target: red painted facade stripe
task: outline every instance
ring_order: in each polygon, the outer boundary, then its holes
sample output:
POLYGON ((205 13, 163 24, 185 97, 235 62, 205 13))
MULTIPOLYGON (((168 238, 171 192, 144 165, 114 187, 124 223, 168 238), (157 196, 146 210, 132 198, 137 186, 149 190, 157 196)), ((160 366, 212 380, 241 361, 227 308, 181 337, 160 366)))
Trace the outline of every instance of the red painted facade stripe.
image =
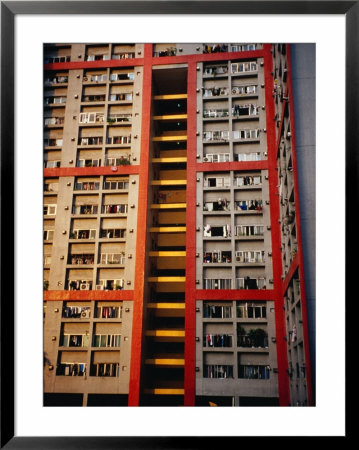
POLYGON ((241 171, 262 170, 267 169, 268 162, 265 160, 261 161, 251 162, 250 161, 246 162, 233 162, 211 163, 197 163, 196 168, 196 172, 210 172, 231 171, 229 170, 236 171, 241 171))
POLYGON ((272 257, 274 262, 273 267, 274 290, 276 333, 277 359, 278 373, 278 389, 280 406, 288 406, 290 402, 289 385, 289 379, 286 370, 288 366, 287 346, 285 338, 286 337, 285 316, 283 308, 282 281, 281 277, 282 273, 281 236, 281 231, 279 222, 280 214, 280 210, 279 195, 277 186, 278 182, 277 161, 276 135, 274 118, 275 114, 273 95, 272 96, 274 83, 272 74, 273 70, 273 63, 272 54, 270 50, 271 46, 267 44, 265 46, 264 66, 266 109, 267 137, 268 160, 271 225, 272 253, 272 257))
POLYGON ((288 85, 289 103, 291 127, 292 139, 292 159, 294 183, 295 205, 295 210, 297 233, 297 255, 299 262, 300 296, 302 308, 303 328, 304 351, 305 355, 308 403, 309 406, 313 406, 312 378, 310 358, 308 327, 308 317, 306 299, 304 265, 302 243, 299 198, 299 191, 297 171, 296 145, 295 126, 294 107, 292 99, 293 99, 293 91, 291 65, 291 58, 290 45, 287 45, 288 78, 288 85))
POLYGON ((144 47, 144 56, 143 79, 142 102, 141 143, 141 152, 139 178, 138 212, 137 229, 136 256, 134 298, 134 304, 132 334, 131 361, 129 388, 128 406, 138 406, 140 398, 141 376, 142 350, 143 328, 143 312, 145 280, 145 264, 146 246, 147 218, 149 171, 149 157, 151 110, 152 88, 152 68, 151 64, 152 50, 152 44, 146 44, 144 47))
POLYGON ((290 282, 299 266, 299 253, 297 253, 295 257, 292 261, 288 271, 283 282, 283 295, 285 296, 290 282))
POLYGON ((87 290, 83 291, 71 290, 49 290, 44 292, 44 301, 132 301, 134 297, 134 290, 121 290, 105 291, 87 290))
POLYGON ((129 175, 138 174, 140 169, 139 165, 128 165, 126 166, 115 166, 116 170, 113 170, 111 166, 101 167, 82 167, 84 168, 76 167, 50 168, 45 168, 43 172, 45 178, 63 177, 78 176, 90 176, 113 175, 129 175))
POLYGON ((199 289, 195 291, 196 300, 200 300, 204 301, 209 300, 223 301, 242 300, 272 300, 274 296, 274 290, 267 289, 255 290, 216 290, 209 290, 199 289))
POLYGON ((196 87, 196 82, 197 74, 195 61, 188 64, 187 85, 187 175, 186 198, 187 202, 186 217, 186 274, 185 297, 185 362, 184 385, 184 406, 195 406, 195 340, 196 326, 195 307, 196 303, 195 295, 196 251, 196 207, 194 199, 196 198, 196 107, 197 100, 196 87))

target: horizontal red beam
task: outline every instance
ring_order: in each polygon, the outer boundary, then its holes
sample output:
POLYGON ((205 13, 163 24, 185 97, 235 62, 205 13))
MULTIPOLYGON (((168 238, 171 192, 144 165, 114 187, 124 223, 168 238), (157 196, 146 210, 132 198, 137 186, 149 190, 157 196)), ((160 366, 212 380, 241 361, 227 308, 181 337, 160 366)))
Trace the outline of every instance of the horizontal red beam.
POLYGON ((44 292, 44 301, 125 301, 132 301, 134 296, 134 290, 123 290, 105 291, 87 290, 83 291, 71 290, 49 290, 44 292))
POLYGON ((299 258, 299 253, 297 253, 290 266, 286 276, 283 282, 283 293, 284 295, 288 288, 288 286, 294 275, 299 266, 300 256, 299 258))
POLYGON ((218 301, 235 300, 273 300, 275 293, 274 289, 263 290, 265 289, 257 290, 245 290, 247 289, 239 290, 202 290, 196 290, 195 293, 196 300, 214 300, 218 301))
POLYGON ((196 163, 196 172, 214 172, 234 170, 263 170, 268 168, 268 163, 265 159, 264 161, 257 161, 235 162, 211 163, 196 163))
POLYGON ((55 177, 80 176, 90 176, 113 175, 131 175, 139 173, 139 165, 128 165, 124 166, 120 166, 92 167, 74 167, 52 168, 44 168, 44 177, 48 178, 55 177))

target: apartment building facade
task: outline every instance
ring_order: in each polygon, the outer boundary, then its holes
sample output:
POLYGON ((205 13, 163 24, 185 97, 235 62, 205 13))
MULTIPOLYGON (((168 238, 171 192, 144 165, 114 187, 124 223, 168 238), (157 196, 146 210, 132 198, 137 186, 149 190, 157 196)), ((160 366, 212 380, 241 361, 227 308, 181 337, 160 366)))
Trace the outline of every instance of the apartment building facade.
POLYGON ((290 56, 290 46, 285 44, 46 44, 44 50, 44 404, 73 406, 305 406, 313 403, 296 163, 290 56))

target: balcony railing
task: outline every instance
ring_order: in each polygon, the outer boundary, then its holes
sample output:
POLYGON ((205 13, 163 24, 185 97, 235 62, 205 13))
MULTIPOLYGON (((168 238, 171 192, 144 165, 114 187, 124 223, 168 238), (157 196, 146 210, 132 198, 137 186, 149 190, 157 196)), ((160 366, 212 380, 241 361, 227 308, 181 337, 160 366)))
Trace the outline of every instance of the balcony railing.
POLYGON ((124 253, 102 253, 100 257, 100 264, 118 264, 122 265, 125 264, 126 258, 124 253))
POLYGON ((246 263, 264 263, 265 261, 264 255, 264 251, 236 251, 235 253, 235 257, 237 262, 246 263))
POLYGON ((90 369, 90 376, 101 377, 119 377, 120 373, 120 364, 118 363, 100 363, 98 364, 91 364, 90 369))
POLYGON ((215 211, 230 211, 231 209, 231 207, 230 202, 225 199, 220 199, 216 202, 205 202, 203 206, 203 210, 206 211, 210 212, 215 211))
POLYGON ((59 125, 63 125, 64 123, 64 117, 52 117, 50 118, 45 118, 44 121, 44 125, 46 126, 59 125))
POLYGON ((44 168, 59 168, 61 165, 61 161, 57 160, 58 161, 45 161, 44 164, 44 168))
POLYGON ((111 55, 111 59, 117 60, 124 59, 131 59, 135 58, 135 53, 133 52, 127 52, 125 53, 119 53, 113 54, 111 55))
POLYGON ((118 239, 125 238, 126 234, 126 229, 101 229, 100 232, 100 238, 114 239, 118 239))
POLYGON ((69 239, 95 239, 96 235, 96 229, 82 230, 80 230, 76 229, 71 232, 69 237, 71 238, 69 239))
POLYGON ((233 85, 231 91, 233 96, 240 95, 238 96, 254 95, 258 94, 258 89, 257 85, 237 86, 233 85))
POLYGON ((68 259, 68 263, 72 265, 93 265, 94 263, 94 254, 70 254, 68 259))
POLYGON ((228 92, 229 92, 227 87, 213 87, 211 88, 204 88, 203 91, 203 96, 204 98, 213 97, 224 96, 228 96, 228 92))
POLYGON ((132 118, 132 114, 128 113, 130 114, 112 114, 107 117, 107 121, 109 125, 121 123, 126 123, 130 122, 132 118))
POLYGON ((60 346, 65 347, 88 347, 89 343, 89 336, 85 334, 75 334, 77 335, 69 334, 64 334, 60 336, 60 346))
POLYGON ((214 263, 212 264, 219 263, 231 263, 232 261, 232 252, 230 251, 219 251, 215 252, 205 252, 203 255, 203 262, 206 263, 214 263))
POLYGON ((101 165, 101 159, 78 159, 76 165, 76 167, 100 167, 101 165))
POLYGON ((233 131, 233 140, 248 140, 259 139, 260 137, 260 130, 258 129, 246 129, 244 130, 239 130, 233 131))
POLYGON ((203 336, 203 347, 208 348, 215 348, 232 347, 233 345, 233 337, 232 335, 224 334, 214 334, 210 333, 203 336))
MULTIPOLYGON (((206 154, 203 158, 203 162, 209 162, 213 163, 222 162, 229 162, 230 160, 230 153, 219 153, 215 154, 206 154)), ((217 140, 222 140, 220 139, 219 139, 217 140)))
POLYGON ((92 281, 88 280, 68 280, 67 287, 68 290, 91 290, 92 288, 92 281))
POLYGON ((267 311, 266 306, 261 305, 249 304, 246 303, 242 305, 237 305, 236 312, 237 310, 237 317, 239 318, 250 319, 265 319, 267 316, 267 311))
POLYGON ((110 205, 103 205, 102 208, 101 212, 104 214, 126 214, 128 211, 128 204, 114 204, 110 205))
POLYGON ((86 215, 97 214, 98 212, 98 205, 84 205, 76 206, 76 205, 72 207, 72 214, 81 215, 85 214, 86 215))
POLYGON ((133 99, 133 93, 119 93, 117 94, 110 94, 109 97, 109 101, 113 102, 114 101, 132 101, 133 99))
POLYGON ((51 97, 46 97, 44 98, 44 102, 45 106, 48 105, 55 105, 66 104, 66 97, 64 96, 49 96, 51 97))
POLYGON ((231 73, 234 75, 239 75, 243 74, 243 75, 251 73, 256 73, 258 70, 258 66, 256 62, 242 62, 240 63, 232 63, 231 66, 231 73))
POLYGON ((102 94, 104 95, 84 95, 82 98, 82 102, 104 102, 106 99, 106 95, 102 94))
POLYGON ((86 191, 99 190, 100 186, 100 183, 98 182, 76 182, 74 186, 74 190, 82 191, 86 191))
POLYGON ((129 182, 127 181, 104 181, 103 188, 105 190, 125 190, 129 188, 129 182))
POLYGON ((112 157, 114 158, 107 157, 105 160, 105 166, 121 166, 130 165, 131 163, 130 156, 122 156, 118 157, 112 157))
POLYGON ((205 378, 218 379, 222 379, 233 378, 233 366, 231 365, 204 365, 203 376, 205 378))
POLYGON ((110 81, 125 81, 130 80, 128 81, 133 81, 135 76, 133 72, 131 73, 125 73, 111 74, 110 77, 110 81))
POLYGON ((101 136, 97 136, 99 137, 83 137, 78 139, 78 145, 84 146, 91 145, 102 145, 103 141, 103 137, 101 136))
POLYGON ((76 319, 81 318, 86 318, 90 317, 90 307, 89 307, 68 306, 64 307, 63 306, 62 314, 62 318, 72 318, 76 319))
POLYGON ((229 110, 227 109, 205 109, 203 112, 203 117, 206 118, 225 118, 229 117, 229 110))
POLYGON ((116 347, 120 347, 121 335, 103 335, 97 334, 93 336, 93 347, 97 347, 106 348, 110 347, 111 348, 116 347))
POLYGON ((127 135, 129 136, 117 136, 107 137, 106 144, 111 145, 115 144, 119 145, 130 144, 131 142, 131 135, 127 135))
POLYGON ((208 224, 204 226, 204 232, 203 236, 206 237, 217 237, 230 238, 231 236, 231 227, 229 224, 222 226, 213 226, 208 224))
POLYGON ((240 201, 235 201, 234 203, 236 212, 237 211, 256 211, 261 212, 263 209, 263 205, 262 200, 244 200, 240 201))
POLYGON ((63 144, 63 139, 55 139, 51 138, 53 139, 44 139, 44 147, 61 147, 63 144))
POLYGON ((204 76, 212 76, 214 77, 218 75, 223 75, 228 74, 228 66, 226 65, 222 65, 224 66, 209 66, 205 67, 203 72, 204 76))
POLYGON ((232 289, 232 279, 204 279, 203 282, 203 289, 232 289))
POLYGON ((98 307, 96 310, 96 318, 111 318, 109 319, 116 318, 122 318, 122 307, 113 307, 106 306, 102 307, 98 307))
POLYGON ((87 372, 87 364, 83 363, 62 363, 57 365, 56 375, 59 376, 85 376, 87 372))
POLYGON ((261 365, 239 365, 238 368, 238 377, 242 379, 270 379, 270 370, 269 366, 261 365))
POLYGON ((257 116, 259 113, 259 108, 256 106, 252 104, 248 104, 246 105, 234 105, 232 108, 232 115, 233 117, 246 116, 257 116))
POLYGON ((203 309, 203 317, 206 318, 232 318, 232 307, 227 305, 223 306, 219 306, 208 304, 204 304, 203 309))
POLYGON ((244 236, 248 237, 253 236, 263 236, 264 234, 264 226, 262 225, 237 225, 239 226, 235 226, 235 236, 244 236))
POLYGON ((241 162, 246 161, 260 161, 262 160, 262 156, 260 152, 252 152, 250 153, 244 153, 234 154, 234 160, 237 161, 241 162))
POLYGON ((246 278, 236 278, 235 283, 236 286, 235 289, 265 289, 266 285, 265 284, 266 280, 264 277, 260 277, 256 278, 244 277, 246 278))
POLYGON ((67 83, 68 83, 68 77, 66 76, 57 76, 50 78, 46 78, 44 81, 45 86, 50 86, 54 84, 67 83))

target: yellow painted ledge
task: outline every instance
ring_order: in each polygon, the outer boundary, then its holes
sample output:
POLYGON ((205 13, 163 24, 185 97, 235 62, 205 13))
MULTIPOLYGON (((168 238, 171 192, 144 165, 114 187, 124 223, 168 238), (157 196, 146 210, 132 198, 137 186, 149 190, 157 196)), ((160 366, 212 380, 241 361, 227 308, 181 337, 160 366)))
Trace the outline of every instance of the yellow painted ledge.
POLYGON ((169 366, 184 366, 184 359, 180 359, 160 358, 156 358, 154 359, 147 359, 145 360, 145 364, 152 365, 159 365, 164 366, 162 365, 169 366))
POLYGON ((152 140, 156 142, 161 141, 185 141, 187 140, 187 136, 185 135, 175 135, 171 136, 161 136, 153 137, 152 140))
POLYGON ((180 120, 186 120, 187 118, 187 114, 174 114, 170 115, 165 115, 153 116, 153 120, 170 120, 168 121, 175 120, 173 121, 180 120))
POLYGON ((185 309, 185 303, 148 303, 147 306, 148 308, 155 309, 185 309))
POLYGON ((144 392, 145 394, 162 395, 184 395, 184 389, 177 389, 171 388, 173 389, 167 388, 155 388, 153 389, 145 389, 144 392))
POLYGON ((179 99, 183 99, 187 98, 187 94, 167 94, 165 95, 155 95, 154 98, 156 100, 166 100, 179 99))
POLYGON ((185 337, 185 331, 183 330, 147 330, 146 332, 146 336, 157 337, 185 337))
POLYGON ((178 163, 187 162, 187 157, 162 157, 160 158, 152 158, 152 162, 155 163, 178 163))
POLYGON ((163 277, 148 277, 148 281, 151 282, 160 282, 158 283, 165 282, 184 282, 186 281, 186 277, 176 276, 178 277, 169 277, 171 276, 165 277, 165 276, 163 277))
POLYGON ((186 252, 184 251, 150 251, 149 254, 149 256, 156 257, 182 257, 186 256, 186 252))
POLYGON ((151 204, 151 209, 186 209, 186 203, 169 203, 167 204, 151 204))
POLYGON ((150 230, 151 233, 185 233, 186 231, 186 227, 151 227, 150 230))
POLYGON ((187 180, 186 179, 182 180, 181 179, 178 179, 174 180, 155 180, 151 181, 151 185, 185 185, 187 184, 187 180))
POLYGON ((150 232, 167 233, 186 232, 186 227, 184 226, 179 226, 175 227, 152 227, 150 228, 150 232))

